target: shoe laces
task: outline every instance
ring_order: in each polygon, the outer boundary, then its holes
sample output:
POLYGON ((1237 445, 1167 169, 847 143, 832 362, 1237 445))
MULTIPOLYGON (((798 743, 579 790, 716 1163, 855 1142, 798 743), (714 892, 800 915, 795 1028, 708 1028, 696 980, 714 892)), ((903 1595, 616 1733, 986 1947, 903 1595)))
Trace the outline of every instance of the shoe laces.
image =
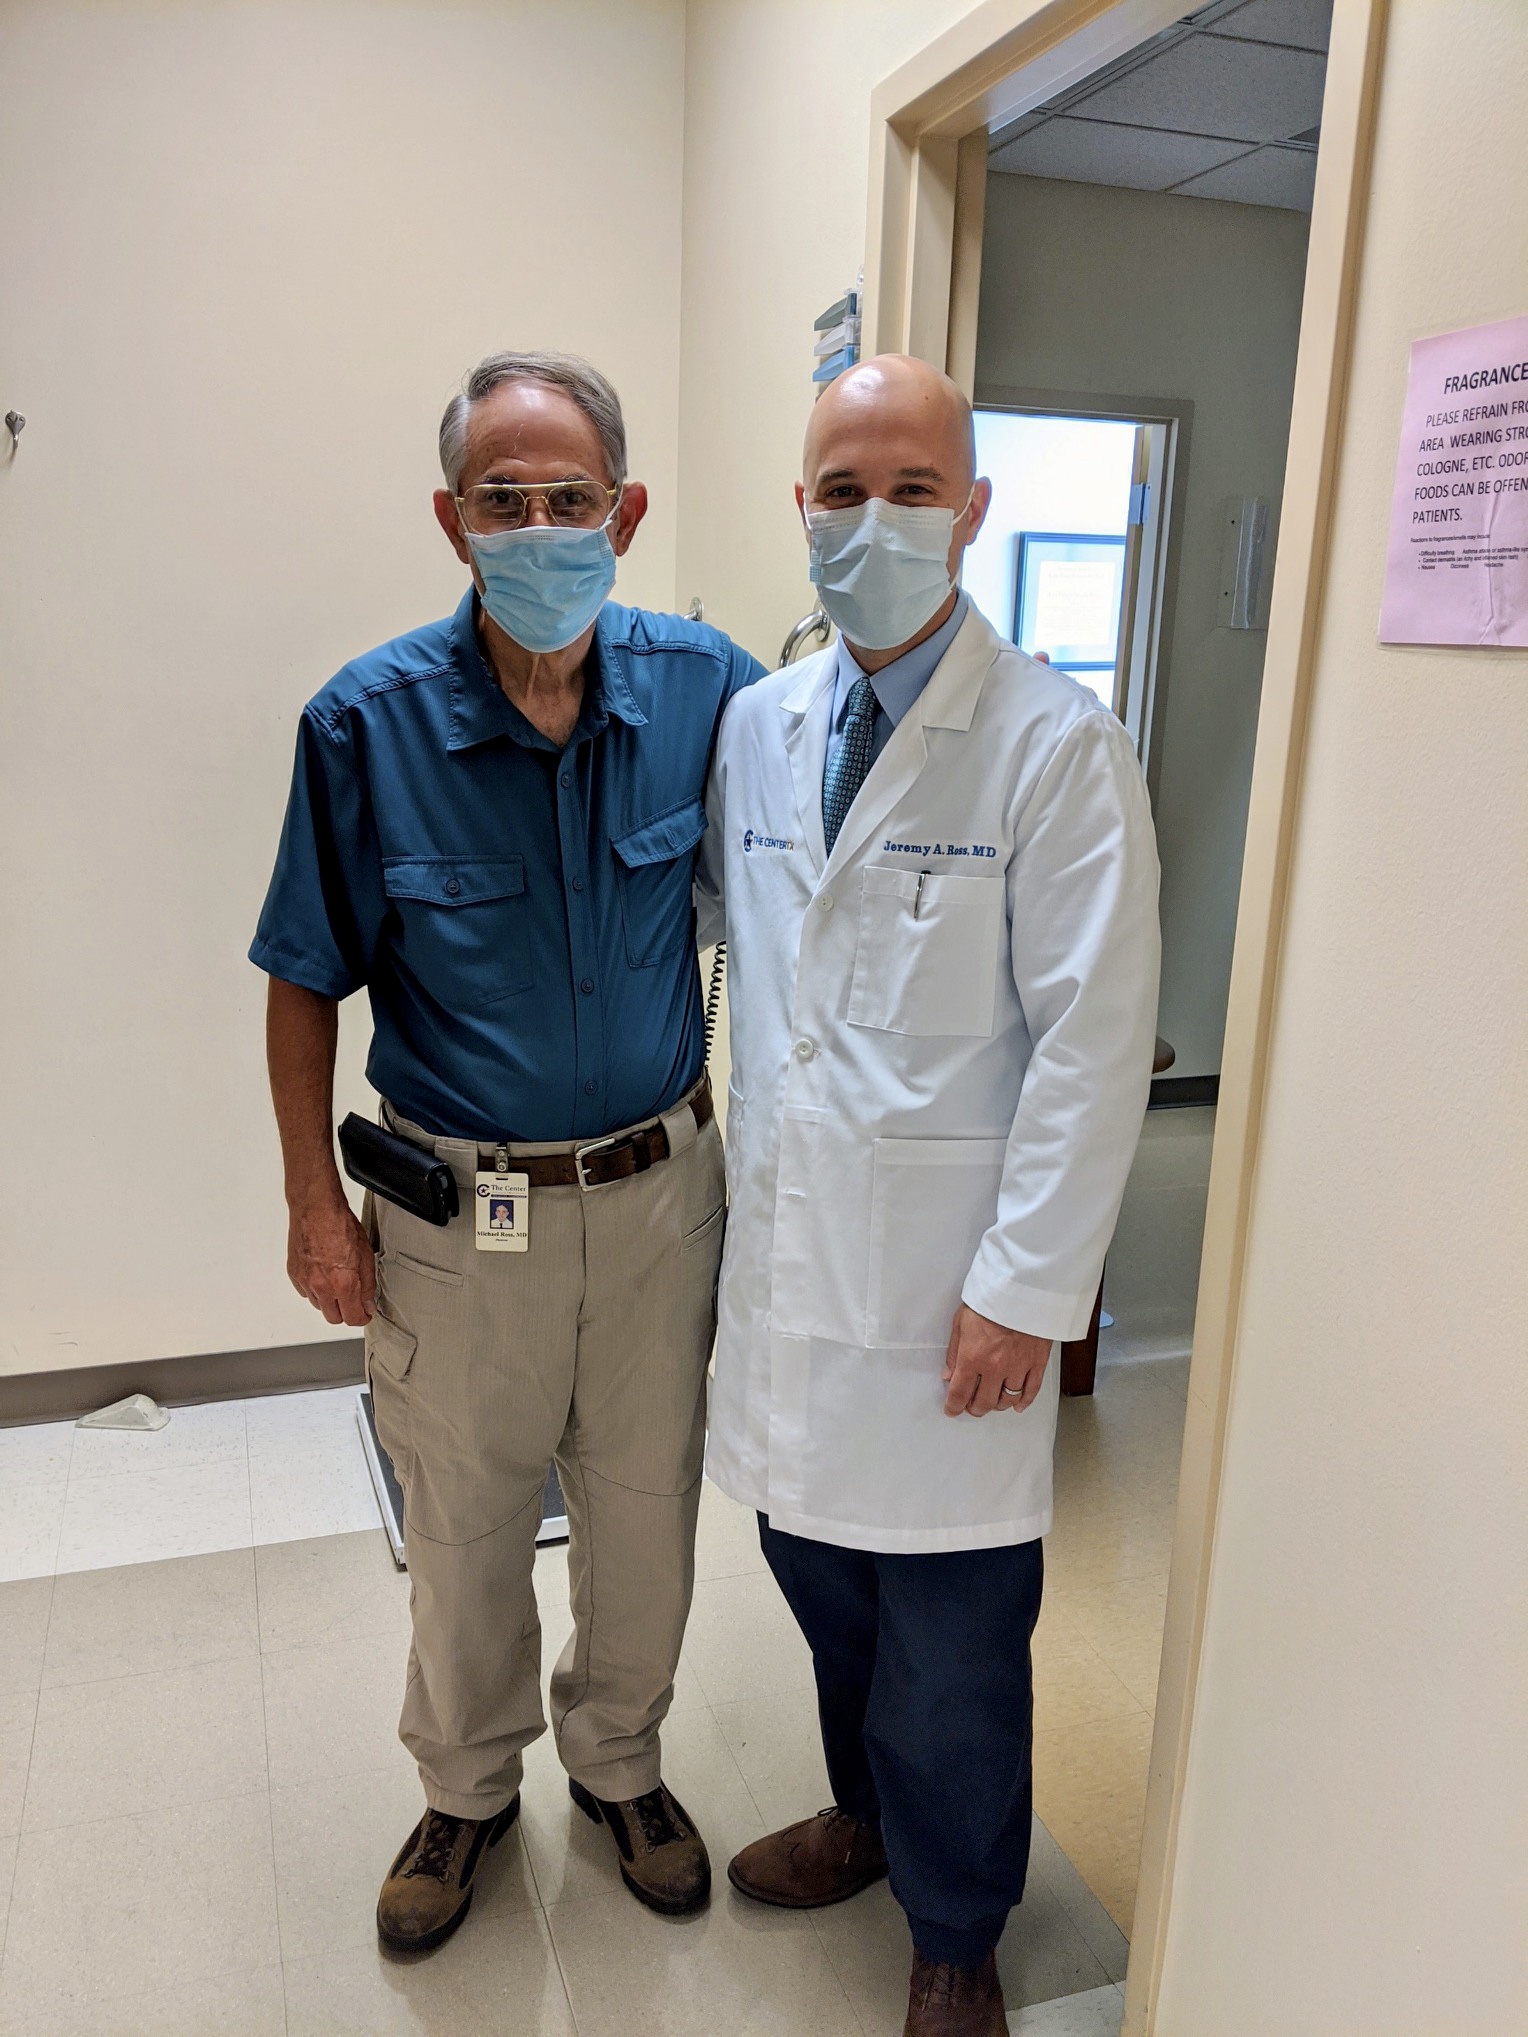
POLYGON ((661 1785, 633 1800, 630 1808, 638 1824, 647 1848, 651 1851, 689 1836, 689 1831, 668 1791, 661 1785))
POLYGON ((971 1976, 962 1968, 946 1962, 930 1962, 921 1977, 922 1983, 919 1997, 920 2007, 953 2007, 969 1989, 971 1976))
POLYGON ((426 1814, 418 1846, 412 1859, 404 1870, 404 1878, 431 1878, 443 1884, 449 1879, 456 1844, 463 1828, 469 1821, 430 1809, 426 1814))
POLYGON ((817 1817, 824 1829, 825 1837, 836 1843, 841 1842, 844 1847, 843 1859, 846 1864, 852 1854, 857 1837, 864 1828, 856 1818, 836 1805, 831 1805, 819 1811, 817 1817))

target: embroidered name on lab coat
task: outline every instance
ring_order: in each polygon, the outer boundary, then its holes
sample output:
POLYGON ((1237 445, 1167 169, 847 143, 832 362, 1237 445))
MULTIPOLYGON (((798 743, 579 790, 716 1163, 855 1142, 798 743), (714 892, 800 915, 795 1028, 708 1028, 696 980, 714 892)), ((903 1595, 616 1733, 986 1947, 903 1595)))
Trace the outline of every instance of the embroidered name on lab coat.
POLYGON ((953 858, 995 859, 998 853, 995 845, 975 843, 971 844, 943 843, 920 844, 885 839, 883 843, 883 853, 903 854, 921 857, 939 856, 953 858))

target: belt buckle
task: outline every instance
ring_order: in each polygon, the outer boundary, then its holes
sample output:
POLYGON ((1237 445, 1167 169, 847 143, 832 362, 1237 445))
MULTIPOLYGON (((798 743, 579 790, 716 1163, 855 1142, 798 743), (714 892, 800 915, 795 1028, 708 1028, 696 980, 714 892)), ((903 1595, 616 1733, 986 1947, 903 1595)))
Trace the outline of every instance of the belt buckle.
POLYGON ((593 1182, 588 1179, 585 1170, 585 1160, 588 1155, 613 1148, 620 1143, 622 1134, 615 1134, 574 1148, 573 1155, 577 1180, 581 1190, 586 1193, 611 1184, 593 1182))

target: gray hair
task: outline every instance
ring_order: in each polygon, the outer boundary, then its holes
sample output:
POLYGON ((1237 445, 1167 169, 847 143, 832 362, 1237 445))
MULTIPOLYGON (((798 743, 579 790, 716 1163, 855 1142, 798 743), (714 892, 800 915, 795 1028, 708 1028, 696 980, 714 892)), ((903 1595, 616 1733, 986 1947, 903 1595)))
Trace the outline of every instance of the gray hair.
POLYGON ((462 390, 448 402, 439 430, 439 455, 446 483, 454 495, 459 490, 472 405, 506 382, 521 380, 534 381, 565 392, 595 425, 608 463, 612 485, 619 488, 626 478, 627 458, 626 431, 619 397, 610 382, 583 358, 565 353, 500 351, 483 359, 464 379, 462 390))

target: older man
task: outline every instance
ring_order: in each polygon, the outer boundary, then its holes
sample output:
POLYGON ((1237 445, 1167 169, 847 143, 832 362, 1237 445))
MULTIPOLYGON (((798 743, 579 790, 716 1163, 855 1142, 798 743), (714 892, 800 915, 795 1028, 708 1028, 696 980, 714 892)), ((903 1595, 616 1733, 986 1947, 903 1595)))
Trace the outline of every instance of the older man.
POLYGON ((1128 735, 1094 695, 1002 641, 954 585, 961 553, 981 525, 991 492, 975 475, 970 408, 951 383, 923 363, 888 356, 833 382, 812 415, 798 496, 822 603, 841 629, 839 645, 737 697, 723 721, 701 885, 724 903, 732 972, 731 1218, 725 1259, 708 1470, 726 1492, 758 1509, 765 1555, 812 1649, 834 1808, 746 1847, 729 1868, 735 1887, 762 1902, 803 1909, 847 1898, 888 1872, 915 1941, 906 2037, 1001 2037, 1007 2026, 993 1952, 1026 1876, 1031 1814, 1031 1634, 1039 1608, 1057 1394, 1051 1342, 1084 1332, 1147 1100, 1157 989, 1156 864, 1145 790, 1128 735))
POLYGON ((679 1915, 706 1901, 710 1871, 702 1838, 661 1781, 659 1742, 691 1596, 705 1390, 723 1215, 721 1147, 706 1079, 691 888, 705 777, 722 708, 761 668, 713 629, 609 603, 615 568, 643 520, 647 491, 629 478, 617 395, 595 370, 568 356, 505 353, 483 361, 444 413, 436 517, 472 581, 455 614, 371 651, 340 672, 303 711, 286 828, 251 959, 269 973, 268 1054, 290 1206, 289 1276, 330 1322, 364 1325, 377 1424, 404 1489, 414 1637, 399 1733, 418 1762, 427 1808, 385 1877, 376 1920, 386 1946, 421 1952, 441 1944, 466 1916, 479 1859, 517 1816, 523 1747, 543 1730, 532 1562, 548 1465, 555 1460, 568 1507, 573 1634, 551 1678, 553 1726, 575 1803, 611 1834, 623 1880, 652 1909, 679 1915), (365 987, 375 1025, 368 1071, 390 1132, 453 1170, 462 1213, 442 1228, 378 1195, 357 1224, 335 1168, 331 1099, 338 1001, 365 987))

